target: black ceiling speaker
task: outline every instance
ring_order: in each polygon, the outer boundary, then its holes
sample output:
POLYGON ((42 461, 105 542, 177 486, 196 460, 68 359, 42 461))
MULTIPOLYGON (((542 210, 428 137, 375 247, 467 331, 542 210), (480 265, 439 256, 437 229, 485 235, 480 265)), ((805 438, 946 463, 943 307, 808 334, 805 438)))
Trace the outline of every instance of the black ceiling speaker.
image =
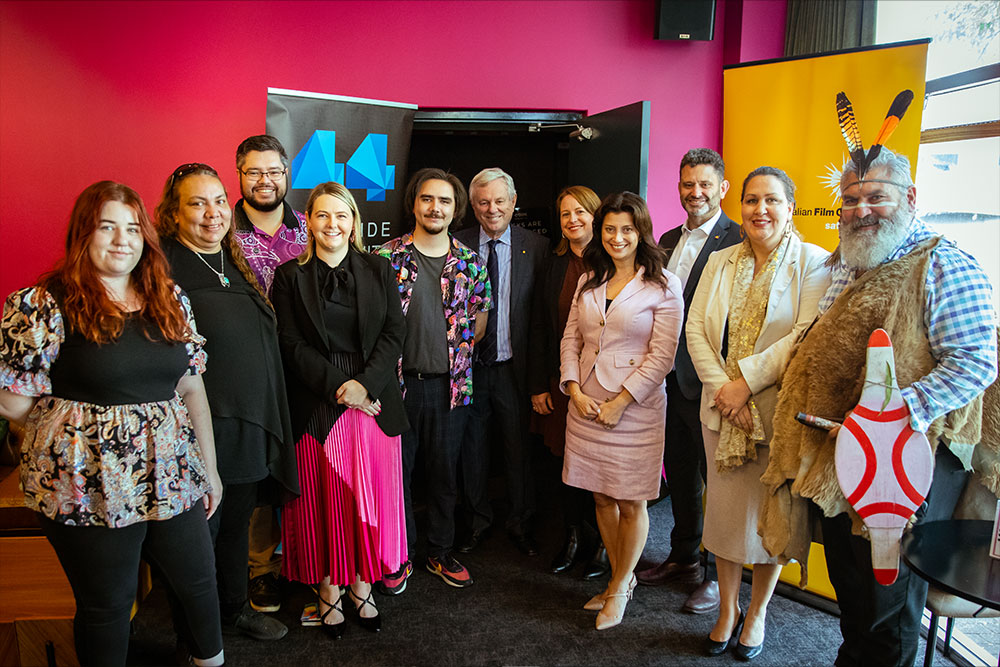
POLYGON ((715 11, 715 0, 658 0, 657 9, 655 40, 693 40, 712 41, 714 33, 715 11))

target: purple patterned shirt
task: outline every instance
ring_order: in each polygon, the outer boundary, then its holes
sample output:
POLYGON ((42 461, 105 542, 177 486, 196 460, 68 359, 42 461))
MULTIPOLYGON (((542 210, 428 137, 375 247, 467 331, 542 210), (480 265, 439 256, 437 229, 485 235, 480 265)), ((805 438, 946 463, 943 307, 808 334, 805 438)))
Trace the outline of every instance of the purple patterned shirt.
POLYGON ((282 224, 272 237, 254 226, 248 218, 243 208, 244 199, 240 199, 234 207, 233 216, 234 232, 252 271, 269 296, 276 266, 298 256, 306 245, 307 237, 306 217, 293 209, 287 202, 283 202, 284 211, 282 224))

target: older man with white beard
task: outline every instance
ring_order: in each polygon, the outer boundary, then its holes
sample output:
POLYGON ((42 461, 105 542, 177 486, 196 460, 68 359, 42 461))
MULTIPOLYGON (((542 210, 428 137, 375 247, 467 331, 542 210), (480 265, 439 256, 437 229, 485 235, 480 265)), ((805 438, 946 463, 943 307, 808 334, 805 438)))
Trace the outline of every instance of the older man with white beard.
POLYGON ((868 335, 876 328, 887 329, 894 346, 897 379, 915 431, 925 432, 935 451, 935 475, 925 504, 917 511, 917 522, 949 518, 967 479, 972 447, 980 438, 982 393, 997 377, 997 336, 991 284, 976 261, 915 217, 916 192, 907 158, 884 148, 860 179, 853 161, 842 171, 840 246, 831 258, 834 282, 818 306, 821 314, 799 345, 785 372, 776 410, 769 465, 762 479, 769 491, 758 528, 770 553, 806 563, 811 533, 807 499, 819 506, 827 565, 841 611, 842 642, 835 665, 910 665, 914 662, 927 584, 901 562, 896 582, 886 587, 874 581, 869 541, 860 535, 860 522, 850 509, 835 479, 833 438, 795 422, 797 411, 840 419, 857 404, 861 391, 868 335))

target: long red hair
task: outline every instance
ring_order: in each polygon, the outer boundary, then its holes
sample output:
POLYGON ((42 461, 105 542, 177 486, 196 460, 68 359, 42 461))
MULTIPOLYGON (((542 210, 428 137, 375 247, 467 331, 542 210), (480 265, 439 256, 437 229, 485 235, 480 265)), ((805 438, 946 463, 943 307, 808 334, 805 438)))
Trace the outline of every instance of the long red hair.
POLYGON ((145 322, 154 325, 159 335, 147 327, 145 336, 176 343, 189 341, 191 334, 185 316, 174 293, 174 284, 154 226, 139 195, 126 185, 106 180, 92 184, 80 194, 75 203, 68 224, 65 255, 51 272, 39 280, 40 287, 60 295, 60 306, 67 330, 79 333, 93 343, 105 343, 115 340, 121 333, 125 323, 126 313, 110 299, 89 254, 89 245, 97 227, 104 204, 110 201, 120 202, 132 209, 140 228, 144 243, 142 254, 131 274, 131 285, 141 299, 142 305, 139 314, 145 322))

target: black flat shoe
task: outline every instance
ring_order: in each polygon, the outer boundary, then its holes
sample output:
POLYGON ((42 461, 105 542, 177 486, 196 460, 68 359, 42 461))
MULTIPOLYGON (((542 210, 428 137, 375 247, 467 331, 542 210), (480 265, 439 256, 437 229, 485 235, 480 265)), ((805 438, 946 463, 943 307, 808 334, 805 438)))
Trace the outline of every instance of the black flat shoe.
POLYGON ((601 543, 598 547, 593 557, 587 564, 584 570, 583 579, 588 580, 596 579, 604 576, 610 573, 610 563, 605 546, 601 543))
POLYGON ((362 617, 360 611, 366 604, 378 611, 374 603, 371 590, 367 597, 363 600, 356 595, 349 586, 347 590, 352 599, 361 604, 355 604, 355 610, 359 624, 365 629, 371 632, 379 632, 381 628, 381 614, 371 617, 362 617))
MULTIPOLYGON (((325 600, 320 595, 318 598, 319 602, 328 606, 328 610, 320 615, 321 626, 326 634, 333 639, 337 640, 341 639, 346 625, 346 619, 342 619, 339 623, 333 624, 328 624, 325 620, 328 615, 335 609, 343 616, 342 605, 342 598, 339 598, 335 604, 331 604, 325 600)), ((317 604, 317 609, 319 608, 319 604, 317 604)))
POLYGON ((573 525, 568 527, 567 532, 567 538, 565 543, 559 554, 555 557, 550 568, 550 572, 554 574, 559 574, 571 568, 576 561, 580 540, 580 535, 578 526, 573 525))
POLYGON ((717 656, 723 654, 734 640, 738 643, 738 638, 742 630, 745 619, 745 615, 741 612, 736 625, 728 638, 723 641, 718 641, 711 639, 711 635, 707 636, 704 643, 704 654, 711 656, 717 656))

